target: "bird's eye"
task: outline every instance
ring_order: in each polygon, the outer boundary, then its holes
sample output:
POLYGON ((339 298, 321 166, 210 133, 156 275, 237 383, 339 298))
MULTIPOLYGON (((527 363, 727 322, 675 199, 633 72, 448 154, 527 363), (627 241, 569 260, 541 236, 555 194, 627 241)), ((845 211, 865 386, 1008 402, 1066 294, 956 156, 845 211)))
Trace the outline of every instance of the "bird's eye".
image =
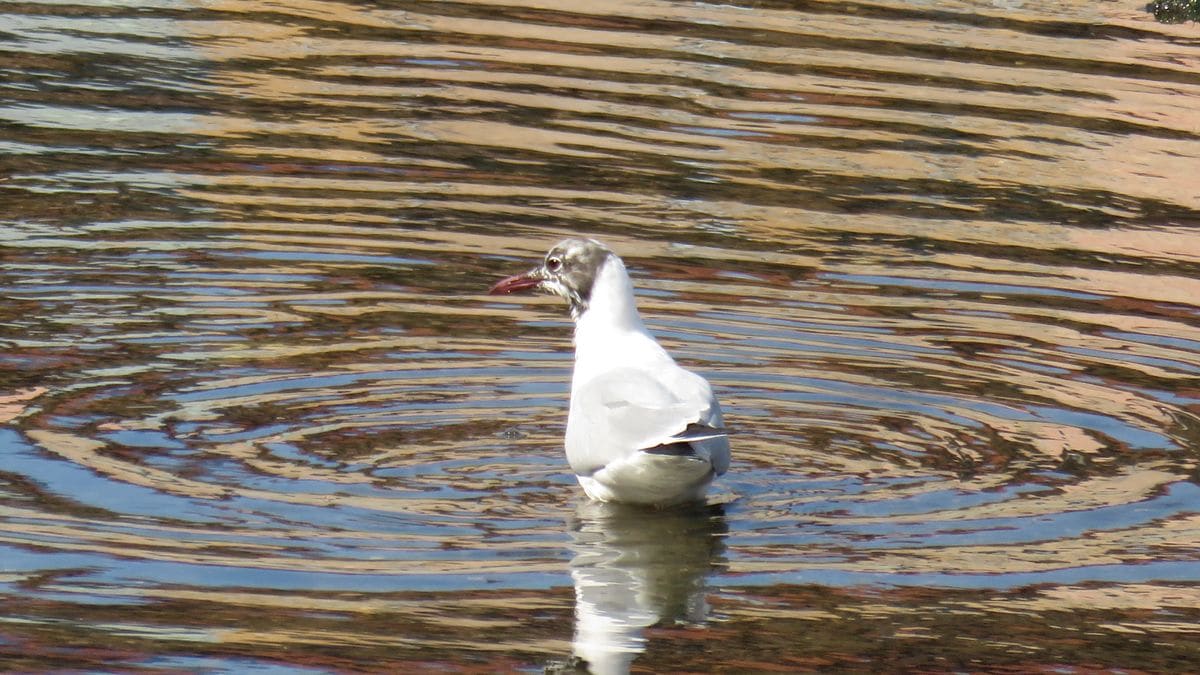
POLYGON ((548 269, 553 272, 557 272, 562 266, 562 260, 556 257, 552 257, 548 259, 546 264, 548 269))

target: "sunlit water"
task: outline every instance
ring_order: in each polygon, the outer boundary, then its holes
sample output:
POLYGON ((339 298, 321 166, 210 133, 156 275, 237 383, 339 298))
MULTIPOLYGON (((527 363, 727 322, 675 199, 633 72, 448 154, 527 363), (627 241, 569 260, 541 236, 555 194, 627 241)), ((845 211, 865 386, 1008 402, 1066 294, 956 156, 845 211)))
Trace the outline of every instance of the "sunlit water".
POLYGON ((1187 670, 1200 660, 1200 28, 1159 24, 1139 3, 929 3, 221 2, 53 0, 0 3, 0 420, 0 663, 8 670, 531 672, 898 670, 1187 670), (647 321, 677 358, 714 382, 734 433, 735 464, 704 507, 652 513, 585 503, 561 455, 572 344, 566 311, 556 299, 497 299, 481 294, 496 278, 526 269, 559 237, 581 233, 602 238, 627 259, 647 321))

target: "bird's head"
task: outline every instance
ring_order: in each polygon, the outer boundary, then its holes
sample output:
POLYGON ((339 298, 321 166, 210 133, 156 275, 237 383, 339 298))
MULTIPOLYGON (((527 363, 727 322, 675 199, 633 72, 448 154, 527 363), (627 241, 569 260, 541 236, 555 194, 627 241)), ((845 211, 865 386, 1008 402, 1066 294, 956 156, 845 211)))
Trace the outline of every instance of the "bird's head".
POLYGON ((528 272, 511 276, 501 280, 488 289, 491 295, 503 295, 532 290, 557 295, 567 300, 573 317, 577 318, 587 309, 595 282, 603 265, 615 255, 612 250, 599 242, 591 239, 570 238, 557 243, 545 256, 542 263, 528 272))

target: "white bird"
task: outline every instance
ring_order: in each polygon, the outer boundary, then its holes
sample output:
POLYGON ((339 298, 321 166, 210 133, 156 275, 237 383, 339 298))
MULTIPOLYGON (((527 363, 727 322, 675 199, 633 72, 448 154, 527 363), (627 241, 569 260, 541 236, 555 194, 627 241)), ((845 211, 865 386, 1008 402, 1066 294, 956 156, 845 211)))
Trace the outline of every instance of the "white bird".
POLYGON ((595 240, 572 238, 558 243, 546 255, 542 264, 526 273, 505 278, 491 287, 490 294, 508 294, 531 289, 565 297, 575 321, 575 358, 565 445, 567 460, 588 497, 599 501, 632 503, 662 507, 702 500, 713 478, 727 472, 731 452, 718 401, 706 379, 679 366, 648 331, 637 310, 631 281, 622 260, 609 248, 595 240))

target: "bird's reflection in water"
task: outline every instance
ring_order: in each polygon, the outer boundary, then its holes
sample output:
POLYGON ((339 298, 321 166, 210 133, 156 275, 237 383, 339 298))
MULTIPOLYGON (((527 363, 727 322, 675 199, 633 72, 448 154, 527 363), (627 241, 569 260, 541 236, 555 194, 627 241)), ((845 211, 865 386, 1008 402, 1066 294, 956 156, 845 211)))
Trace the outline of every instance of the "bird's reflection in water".
POLYGON ((709 609, 706 596, 709 576, 723 564, 725 522, 723 506, 700 505, 659 510, 591 501, 580 505, 569 525, 572 552, 571 571, 576 593, 574 655, 593 674, 627 673, 637 655, 645 651, 644 629, 656 624, 676 622, 699 623, 706 620, 709 609))

